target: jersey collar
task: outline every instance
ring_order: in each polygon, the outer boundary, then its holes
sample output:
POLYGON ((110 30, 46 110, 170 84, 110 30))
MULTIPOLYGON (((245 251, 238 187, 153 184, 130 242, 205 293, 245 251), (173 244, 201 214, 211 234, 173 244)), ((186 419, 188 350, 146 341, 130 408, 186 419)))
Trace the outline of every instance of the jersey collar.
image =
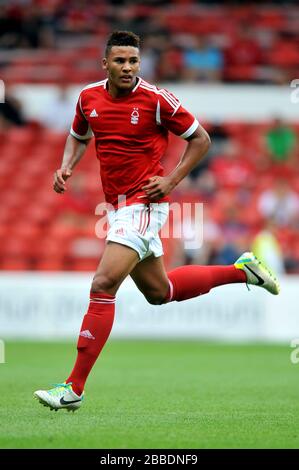
POLYGON ((134 88, 132 89, 132 93, 134 93, 137 89, 139 86, 141 82, 141 78, 137 76, 136 78, 137 78, 136 84, 134 88))
MULTIPOLYGON (((137 79, 135 87, 131 90, 131 93, 134 93, 138 88, 141 83, 141 77, 137 76, 136 77, 137 79)), ((108 77, 105 81, 104 87, 107 92, 108 92, 108 77)))

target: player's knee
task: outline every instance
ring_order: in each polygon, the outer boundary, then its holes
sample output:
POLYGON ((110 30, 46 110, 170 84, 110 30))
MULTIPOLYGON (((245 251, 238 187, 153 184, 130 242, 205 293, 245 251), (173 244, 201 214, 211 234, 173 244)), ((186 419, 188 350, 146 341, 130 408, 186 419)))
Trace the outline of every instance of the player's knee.
POLYGON ((165 301, 166 295, 161 292, 154 292, 156 293, 146 294, 145 293, 145 297, 148 302, 152 305, 160 305, 164 303, 165 301))
POLYGON ((108 292, 116 288, 118 281, 111 276, 106 275, 102 274, 96 274, 94 277, 91 287, 91 291, 94 292, 108 292))

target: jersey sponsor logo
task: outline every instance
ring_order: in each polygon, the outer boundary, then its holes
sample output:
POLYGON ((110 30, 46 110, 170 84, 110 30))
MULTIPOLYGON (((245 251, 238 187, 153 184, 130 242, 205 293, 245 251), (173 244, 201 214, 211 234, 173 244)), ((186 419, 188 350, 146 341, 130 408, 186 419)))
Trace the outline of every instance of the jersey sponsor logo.
POLYGON ((134 108, 131 114, 131 124, 135 124, 134 125, 138 124, 139 120, 139 115, 138 108, 134 108))
POLYGON ((98 117, 98 114, 96 110, 94 109, 93 109, 90 114, 90 117, 98 117))

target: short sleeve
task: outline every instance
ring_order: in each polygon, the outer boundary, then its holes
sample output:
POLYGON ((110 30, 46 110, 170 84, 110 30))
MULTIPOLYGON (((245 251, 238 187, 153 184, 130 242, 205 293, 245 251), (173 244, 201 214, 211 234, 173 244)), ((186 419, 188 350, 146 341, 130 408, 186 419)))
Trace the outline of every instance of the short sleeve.
POLYGON ((93 135, 92 131, 87 120, 86 119, 82 109, 81 101, 82 97, 80 94, 76 107, 76 112, 70 132, 71 135, 76 138, 80 140, 85 140, 90 139, 93 135))
POLYGON ((199 125, 199 123, 195 117, 181 105, 180 101, 171 93, 164 89, 158 91, 158 99, 156 113, 156 123, 163 126, 175 134, 185 139, 191 136, 195 131, 199 125))

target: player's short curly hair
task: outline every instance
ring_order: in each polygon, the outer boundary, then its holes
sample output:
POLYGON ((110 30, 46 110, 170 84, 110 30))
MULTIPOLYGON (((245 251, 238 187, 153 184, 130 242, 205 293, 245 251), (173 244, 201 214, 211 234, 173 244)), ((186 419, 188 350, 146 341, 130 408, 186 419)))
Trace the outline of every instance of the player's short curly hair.
POLYGON ((130 46, 138 48, 140 47, 140 38, 135 33, 128 31, 113 31, 109 37, 106 46, 105 52, 105 56, 107 57, 110 51, 113 46, 130 46))

